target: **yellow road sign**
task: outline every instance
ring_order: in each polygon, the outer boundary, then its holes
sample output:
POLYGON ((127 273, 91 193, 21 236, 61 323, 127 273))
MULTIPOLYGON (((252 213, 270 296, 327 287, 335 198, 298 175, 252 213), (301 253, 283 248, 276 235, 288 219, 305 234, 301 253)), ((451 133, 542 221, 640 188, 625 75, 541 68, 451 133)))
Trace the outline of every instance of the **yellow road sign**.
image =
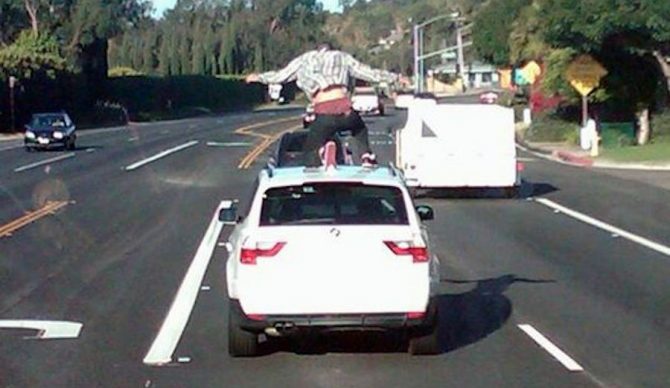
POLYGON ((609 73, 604 67, 589 55, 579 55, 568 67, 565 74, 567 79, 570 83, 582 96, 586 96, 599 86, 600 80, 609 73))

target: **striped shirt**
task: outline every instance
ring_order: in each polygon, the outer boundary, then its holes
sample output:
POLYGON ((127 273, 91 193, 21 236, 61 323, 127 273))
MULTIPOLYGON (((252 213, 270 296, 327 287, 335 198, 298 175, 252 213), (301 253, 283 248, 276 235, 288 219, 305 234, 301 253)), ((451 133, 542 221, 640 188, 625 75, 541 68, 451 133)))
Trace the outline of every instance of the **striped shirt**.
POLYGON ((385 82, 392 83, 398 81, 399 75, 387 71, 374 69, 358 61, 350 54, 336 50, 314 50, 305 53, 291 61, 287 66, 280 70, 266 72, 259 75, 260 82, 267 84, 283 83, 297 80, 297 86, 305 92, 311 98, 319 91, 331 86, 341 85, 349 87, 350 77, 370 82, 385 82))

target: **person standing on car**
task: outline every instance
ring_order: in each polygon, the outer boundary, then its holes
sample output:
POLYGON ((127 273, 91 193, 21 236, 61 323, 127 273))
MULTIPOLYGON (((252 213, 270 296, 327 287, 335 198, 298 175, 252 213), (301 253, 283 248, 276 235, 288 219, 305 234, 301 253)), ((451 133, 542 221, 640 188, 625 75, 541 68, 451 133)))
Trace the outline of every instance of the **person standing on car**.
POLYGON ((347 89, 351 78, 359 79, 370 82, 382 82, 393 83, 403 80, 399 75, 382 70, 374 69, 358 61, 351 55, 345 52, 333 49, 329 44, 322 44, 315 50, 309 51, 292 60, 287 66, 280 70, 247 75, 246 83, 257 82, 268 84, 289 82, 296 80, 297 86, 305 92, 312 102, 316 118, 310 126, 310 131, 305 141, 305 166, 317 166, 321 164, 318 149, 337 132, 347 130, 352 132, 355 149, 362 151, 361 160, 363 164, 376 164, 376 158, 370 148, 367 127, 357 112, 353 108, 347 89))

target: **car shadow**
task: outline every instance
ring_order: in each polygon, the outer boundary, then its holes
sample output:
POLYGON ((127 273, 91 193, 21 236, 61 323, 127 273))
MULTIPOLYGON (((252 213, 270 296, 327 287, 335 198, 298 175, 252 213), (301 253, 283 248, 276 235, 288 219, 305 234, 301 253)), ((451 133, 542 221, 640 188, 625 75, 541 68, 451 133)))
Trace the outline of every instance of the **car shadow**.
POLYGON ((84 152, 90 149, 97 150, 103 149, 105 146, 94 145, 88 146, 84 146, 78 145, 73 149, 68 149, 65 147, 53 147, 42 149, 35 149, 30 152, 37 153, 53 153, 84 152))
POLYGON ((543 284, 556 282, 552 280, 541 280, 521 278, 511 274, 495 278, 476 280, 462 280, 444 279, 443 283, 460 284, 476 284, 475 288, 465 293, 441 295, 438 300, 439 322, 438 339, 441 351, 445 353, 476 343, 503 327, 511 315, 512 311, 512 303, 504 294, 514 283, 543 284))
POLYGON ((442 199, 524 199, 541 196, 554 192, 559 191, 559 189, 551 184, 542 182, 532 182, 523 180, 520 186, 515 190, 503 188, 457 188, 435 189, 422 189, 414 190, 413 197, 419 199, 423 198, 442 199))
MULTIPOLYGON (((512 314, 512 303, 504 294, 514 283, 542 284, 555 282, 551 280, 538 280, 522 278, 512 275, 505 275, 497 278, 474 280, 463 280, 443 279, 442 284, 472 284, 476 286, 465 293, 439 295, 437 299, 438 313, 438 324, 437 337, 441 353, 447 353, 480 341, 503 327, 512 314)), ((288 338, 272 339, 261 344, 261 356, 281 352, 287 352, 304 355, 314 355, 332 353, 404 353, 407 349, 407 339, 401 333, 385 332, 339 332, 308 336, 299 341, 288 338)))

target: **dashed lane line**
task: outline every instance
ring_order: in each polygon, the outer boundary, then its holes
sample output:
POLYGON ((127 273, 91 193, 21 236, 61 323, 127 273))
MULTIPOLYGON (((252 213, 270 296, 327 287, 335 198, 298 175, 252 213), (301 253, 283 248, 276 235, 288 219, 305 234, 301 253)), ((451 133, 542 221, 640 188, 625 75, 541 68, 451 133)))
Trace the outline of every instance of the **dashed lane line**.
POLYGON ((563 365, 567 369, 572 372, 579 372, 584 370, 583 367, 548 339, 531 325, 527 324, 519 324, 518 328, 527 334, 535 342, 563 365))
POLYGON ((667 256, 670 256, 670 247, 648 239, 638 235, 614 226, 584 214, 561 205, 548 199, 542 198, 535 198, 534 201, 549 208, 585 223, 606 231, 613 234, 653 250, 667 256))
POLYGON ((205 144, 210 147, 241 147, 250 146, 254 144, 250 142, 223 142, 209 141, 205 144))
POLYGON ((76 153, 68 153, 62 155, 33 163, 15 168, 13 172, 17 173, 36 168, 45 165, 57 162, 74 157, 75 157, 76 153))
POLYGON ((145 165, 175 153, 194 146, 198 144, 198 140, 193 140, 188 142, 172 148, 161 152, 155 155, 132 164, 125 167, 125 171, 132 171, 141 167, 145 165))

